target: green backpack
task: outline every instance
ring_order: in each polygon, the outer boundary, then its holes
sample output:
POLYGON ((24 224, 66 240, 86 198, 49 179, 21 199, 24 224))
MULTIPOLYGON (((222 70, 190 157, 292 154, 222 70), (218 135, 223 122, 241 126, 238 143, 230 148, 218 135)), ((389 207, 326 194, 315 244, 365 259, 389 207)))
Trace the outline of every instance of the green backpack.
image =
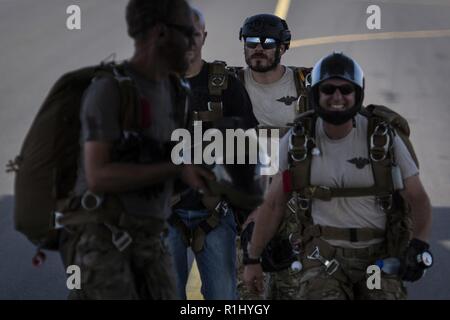
POLYGON ((40 248, 54 250, 58 248, 58 234, 55 228, 54 217, 58 202, 68 197, 74 186, 76 180, 80 147, 79 143, 80 129, 80 110, 83 94, 95 77, 110 77, 116 80, 120 90, 121 102, 120 110, 125 127, 135 116, 137 94, 133 83, 130 78, 123 75, 122 66, 114 63, 103 63, 99 65, 83 68, 63 75, 52 88, 42 105, 24 141, 19 155, 9 163, 9 171, 16 171, 15 186, 15 201, 14 214, 15 228, 40 248))

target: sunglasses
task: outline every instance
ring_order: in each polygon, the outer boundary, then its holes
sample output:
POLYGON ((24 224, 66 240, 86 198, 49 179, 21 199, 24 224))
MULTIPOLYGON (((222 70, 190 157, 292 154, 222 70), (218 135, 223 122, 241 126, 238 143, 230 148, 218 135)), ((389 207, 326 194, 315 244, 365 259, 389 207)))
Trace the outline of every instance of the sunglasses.
POLYGON ((260 45, 261 43, 262 48, 266 50, 267 49, 271 49, 276 48, 277 44, 276 40, 272 38, 254 37, 249 37, 245 38, 245 43, 246 47, 253 49, 255 49, 259 43, 260 45))
POLYGON ((186 38, 191 39, 194 37, 195 32, 195 28, 191 26, 190 27, 186 26, 178 25, 179 24, 166 23, 166 25, 167 27, 172 28, 183 34, 186 38))
POLYGON ((337 86, 330 84, 322 84, 324 85, 320 85, 319 88, 320 92, 321 92, 327 95, 331 95, 334 94, 337 89, 339 90, 342 95, 347 95, 352 93, 355 91, 355 87, 354 86, 350 84, 346 84, 338 86, 337 86))

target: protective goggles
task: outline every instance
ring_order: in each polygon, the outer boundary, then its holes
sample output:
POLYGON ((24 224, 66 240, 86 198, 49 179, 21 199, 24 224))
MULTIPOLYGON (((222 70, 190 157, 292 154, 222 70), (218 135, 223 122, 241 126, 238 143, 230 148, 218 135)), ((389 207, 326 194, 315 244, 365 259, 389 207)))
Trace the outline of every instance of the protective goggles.
POLYGON ((355 91, 355 87, 351 84, 346 84, 338 86, 337 86, 330 84, 324 84, 319 86, 319 91, 327 95, 331 95, 334 94, 337 89, 339 90, 342 95, 347 95, 352 93, 355 91))
POLYGON ((272 38, 254 37, 246 37, 245 39, 245 43, 246 47, 253 49, 255 49, 259 43, 262 47, 264 49, 271 49, 276 48, 277 44, 276 40, 272 38))

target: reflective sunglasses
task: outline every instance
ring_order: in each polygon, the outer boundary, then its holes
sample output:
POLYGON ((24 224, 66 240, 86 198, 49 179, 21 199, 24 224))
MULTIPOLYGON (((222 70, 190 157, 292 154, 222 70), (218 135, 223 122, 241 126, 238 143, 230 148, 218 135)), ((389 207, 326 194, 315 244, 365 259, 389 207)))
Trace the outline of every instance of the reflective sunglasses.
POLYGON ((186 26, 175 24, 170 23, 166 23, 166 25, 167 27, 172 28, 178 31, 183 34, 183 35, 189 39, 191 39, 194 37, 195 29, 194 27, 190 26, 186 26))
POLYGON ((339 90, 342 95, 347 95, 352 93, 355 91, 355 87, 353 85, 349 84, 345 84, 338 86, 337 86, 330 84, 322 84, 324 85, 320 85, 319 88, 320 92, 321 92, 327 95, 331 95, 334 94, 337 89, 339 90))
POLYGON ((262 47, 264 49, 272 49, 276 47, 277 46, 277 42, 276 40, 272 38, 254 37, 248 37, 246 38, 245 39, 245 44, 248 48, 255 49, 259 43, 262 47))

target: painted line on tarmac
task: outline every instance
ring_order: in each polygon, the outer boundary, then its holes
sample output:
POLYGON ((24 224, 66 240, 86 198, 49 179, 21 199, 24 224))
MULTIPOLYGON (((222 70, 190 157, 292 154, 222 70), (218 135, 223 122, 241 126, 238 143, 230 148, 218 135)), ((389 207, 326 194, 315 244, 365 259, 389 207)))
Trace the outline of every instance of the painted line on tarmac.
POLYGON ((275 15, 283 19, 286 19, 287 13, 288 13, 291 1, 292 0, 278 0, 274 15, 275 15))
POLYGON ((370 33, 368 34, 353 34, 330 36, 323 37, 309 38, 297 40, 292 41, 290 47, 294 48, 328 44, 349 42, 377 40, 400 39, 428 38, 450 37, 450 29, 445 29, 443 30, 423 30, 419 31, 397 32, 370 33))
POLYGON ((194 258, 186 287, 186 292, 187 300, 204 300, 204 299, 201 293, 201 281, 196 261, 194 258))

